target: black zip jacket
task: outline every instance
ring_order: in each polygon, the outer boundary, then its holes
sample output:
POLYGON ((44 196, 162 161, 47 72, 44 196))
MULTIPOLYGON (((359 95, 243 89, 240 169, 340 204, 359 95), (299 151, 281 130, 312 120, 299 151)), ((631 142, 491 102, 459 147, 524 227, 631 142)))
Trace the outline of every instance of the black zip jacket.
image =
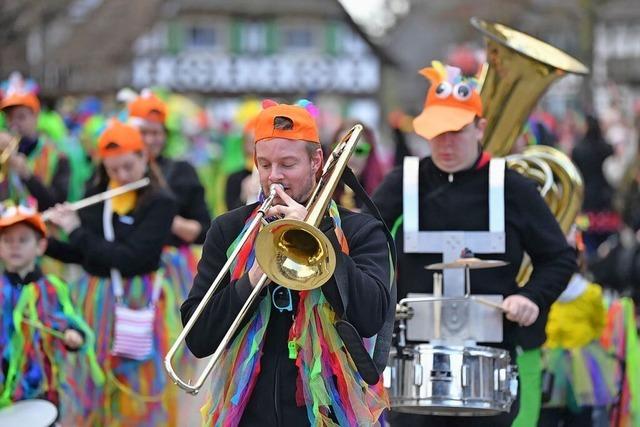
MULTIPOLYGON (((35 198, 38 204, 38 209, 42 211, 54 206, 57 203, 61 203, 67 200, 70 181, 71 169, 69 159, 62 153, 58 153, 58 157, 53 174, 50 185, 46 185, 40 178, 33 174, 27 179, 22 181, 31 196, 35 198)), ((23 137, 20 141, 18 151, 23 154, 28 158, 32 158, 35 154, 35 151, 39 144, 43 144, 46 142, 41 137, 34 139, 23 137)), ((6 189, 2 189, 2 198, 8 198, 10 194, 4 194, 6 189)))
MULTIPOLYGON (((172 192, 177 204, 177 214, 187 219, 199 222, 201 226, 201 231, 197 239, 192 243, 199 244, 203 244, 211 220, 205 198, 205 191, 195 170, 191 164, 185 161, 179 160, 174 160, 163 157, 160 157, 156 160, 172 192)), ((187 243, 172 233, 167 243, 172 246, 181 246, 187 243)))
MULTIPOLYGON (((332 240, 337 257, 337 268, 345 269, 348 279, 348 289, 340 288, 340 292, 348 292, 347 318, 363 337, 370 337, 377 333, 383 325, 390 299, 389 292, 389 279, 390 267, 387 243, 382 224, 371 216, 340 209, 342 228, 349 243, 349 255, 343 254, 340 250, 331 219, 326 217, 319 228, 332 240)), ((298 294, 292 290, 293 311, 280 311, 271 304, 271 316, 267 327, 261 360, 261 370, 241 422, 242 426, 296 426, 309 424, 305 406, 297 407, 295 398, 297 371, 293 360, 289 359, 287 346, 289 330, 292 324, 292 315, 296 313, 298 294)), ((181 308, 183 324, 187 322, 227 259, 226 251, 241 231, 247 219, 257 204, 237 208, 214 219, 205 241, 202 258, 189 296, 181 308)), ((187 338, 187 344, 196 357, 206 357, 214 352, 252 290, 247 273, 230 286, 228 274, 187 338)), ((333 277, 320 289, 338 314, 342 314, 343 310, 337 283, 333 277)), ((266 297, 267 293, 263 291, 261 298, 266 297)))
MULTIPOLYGON (((512 170, 507 169, 505 173, 505 214, 506 254, 478 254, 478 258, 507 260, 510 264, 500 268, 471 270, 471 292, 475 294, 501 294, 505 297, 514 294, 520 294, 532 300, 540 309, 540 317, 531 327, 520 328, 517 324, 504 319, 504 341, 499 346, 512 351, 518 345, 525 349, 539 347, 545 340, 544 329, 549 308, 566 286, 576 267, 575 254, 568 244, 557 222, 536 189, 535 183, 512 170), (525 288, 519 288, 515 280, 525 251, 530 255, 534 268, 532 276, 525 288)), ((431 157, 420 160, 419 173, 419 230, 424 231, 483 231, 489 229, 488 187, 488 162, 483 164, 478 160, 471 169, 452 174, 450 183, 449 175, 436 167, 431 157)), ((442 254, 403 253, 403 229, 401 223, 395 234, 398 257, 397 279, 399 300, 410 292, 433 293, 432 274, 423 267, 442 261, 442 254)), ((402 165, 394 169, 385 179, 373 196, 373 201, 378 207, 386 224, 392 228, 403 212, 403 187, 402 183, 403 169, 402 165)))
MULTIPOLYGON (((68 243, 50 237, 46 254, 63 262, 80 264, 89 274, 101 277, 109 277, 111 268, 118 269, 124 278, 152 272, 158 268, 162 249, 170 234, 171 224, 176 212, 175 200, 167 191, 147 188, 139 190, 138 204, 130 214, 124 215, 113 214, 113 223, 115 239, 112 243, 104 239, 102 217, 104 204, 100 203, 78 211, 82 225, 70 234, 68 243)), ((101 192, 105 188, 95 188, 87 192, 87 196, 101 192)))

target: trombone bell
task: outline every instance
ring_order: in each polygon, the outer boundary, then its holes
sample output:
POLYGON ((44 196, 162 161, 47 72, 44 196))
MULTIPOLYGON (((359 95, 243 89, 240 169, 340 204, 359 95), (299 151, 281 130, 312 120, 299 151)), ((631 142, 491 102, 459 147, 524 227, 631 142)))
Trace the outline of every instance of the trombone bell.
POLYGON ((303 221, 287 219, 282 219, 269 224, 262 229, 256 238, 255 244, 256 256, 264 272, 272 281, 292 290, 300 291, 314 289, 326 283, 332 275, 336 266, 336 256, 334 248, 328 238, 318 229, 303 221))

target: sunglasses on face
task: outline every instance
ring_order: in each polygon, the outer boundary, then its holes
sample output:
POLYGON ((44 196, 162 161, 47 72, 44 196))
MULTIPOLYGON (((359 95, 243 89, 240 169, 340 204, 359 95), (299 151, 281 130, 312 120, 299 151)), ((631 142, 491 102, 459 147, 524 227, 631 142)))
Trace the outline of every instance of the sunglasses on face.
POLYGON ((354 151, 354 155, 359 157, 363 157, 369 155, 369 152, 370 154, 372 148, 370 143, 366 142, 360 142, 356 147, 354 151))

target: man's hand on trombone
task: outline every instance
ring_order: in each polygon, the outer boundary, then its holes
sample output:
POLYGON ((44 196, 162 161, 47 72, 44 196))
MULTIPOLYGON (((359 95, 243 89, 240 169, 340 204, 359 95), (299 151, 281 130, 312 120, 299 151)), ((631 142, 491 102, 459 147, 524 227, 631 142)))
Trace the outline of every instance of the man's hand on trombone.
POLYGON ((297 202, 286 193, 282 186, 278 185, 276 187, 276 193, 283 203, 284 204, 272 205, 266 213, 265 217, 277 216, 286 219, 294 219, 304 221, 307 215, 307 210, 305 206, 297 202))

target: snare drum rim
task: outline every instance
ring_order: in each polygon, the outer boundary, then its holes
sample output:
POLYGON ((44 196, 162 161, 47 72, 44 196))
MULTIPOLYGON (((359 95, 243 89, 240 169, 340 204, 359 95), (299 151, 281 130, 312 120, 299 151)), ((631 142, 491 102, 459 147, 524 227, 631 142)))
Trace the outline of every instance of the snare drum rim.
POLYGON ((421 343, 414 345, 409 345, 406 347, 411 347, 413 351, 417 353, 424 352, 434 351, 446 353, 465 354, 473 356, 481 356, 499 359, 506 357, 510 357, 508 351, 503 349, 490 347, 480 346, 445 345, 445 344, 434 345, 427 343, 421 343))

